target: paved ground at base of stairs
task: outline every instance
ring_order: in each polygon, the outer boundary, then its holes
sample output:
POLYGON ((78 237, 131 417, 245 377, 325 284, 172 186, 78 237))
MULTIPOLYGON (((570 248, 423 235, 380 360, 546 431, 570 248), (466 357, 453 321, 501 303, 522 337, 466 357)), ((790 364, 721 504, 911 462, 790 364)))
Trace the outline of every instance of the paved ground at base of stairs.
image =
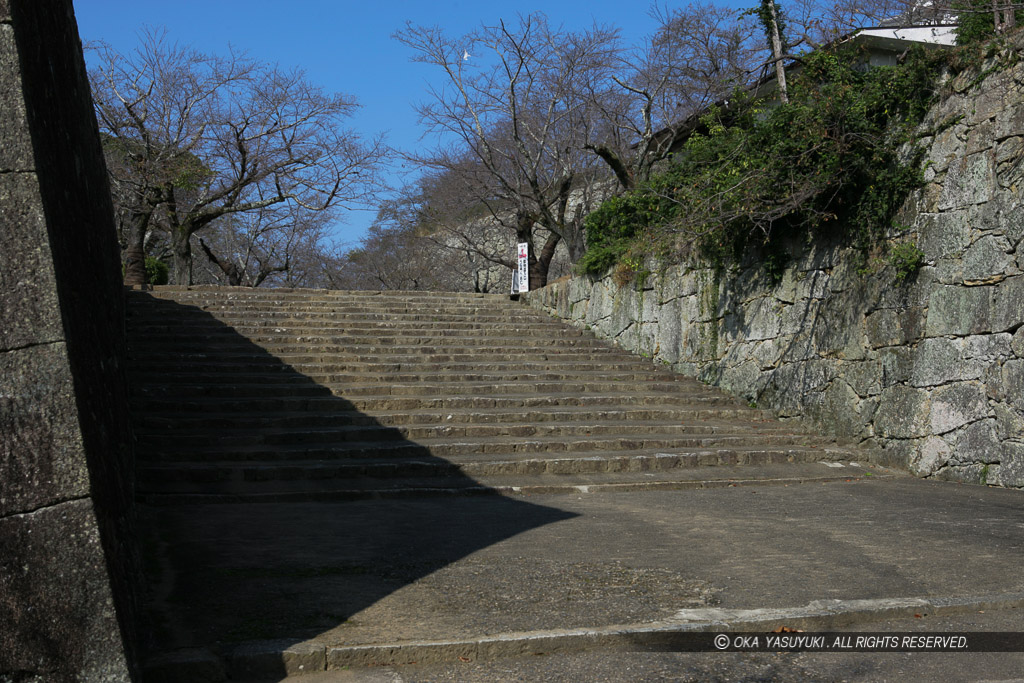
MULTIPOLYGON (((523 657, 481 662, 459 662, 421 666, 357 668, 286 679, 300 683, 508 683, 525 681, 609 683, 660 682, 714 683, 794 682, 808 683, 825 682, 903 683, 907 681, 941 681, 945 683, 1021 683, 1024 679, 1024 653, 722 653, 612 652, 592 651, 583 653, 523 657)), ((876 631, 881 632, 954 633, 989 631, 1024 631, 1024 609, 1007 609, 944 617, 909 618, 866 625, 862 623, 835 630, 842 632, 876 631)))
POLYGON ((162 536, 149 561, 164 564, 165 580, 155 587, 157 619, 165 646, 204 646, 228 652, 233 643, 281 638, 332 646, 473 638, 502 633, 646 623, 673 618, 682 610, 707 607, 731 609, 800 608, 814 601, 892 598, 955 598, 1024 592, 1024 492, 905 478, 867 478, 782 486, 756 485, 704 490, 435 498, 337 503, 208 505, 148 510, 162 536))

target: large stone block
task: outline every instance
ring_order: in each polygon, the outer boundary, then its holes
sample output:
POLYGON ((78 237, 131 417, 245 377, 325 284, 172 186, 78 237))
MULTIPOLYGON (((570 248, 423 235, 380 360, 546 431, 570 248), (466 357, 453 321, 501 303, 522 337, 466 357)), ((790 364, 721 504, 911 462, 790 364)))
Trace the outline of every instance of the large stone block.
POLYGON ((701 269, 694 272, 697 288, 698 314, 697 320, 704 322, 716 320, 724 314, 722 302, 723 294, 721 276, 712 269, 701 269))
POLYGON ((733 365, 729 365, 722 368, 719 386, 743 399, 750 400, 756 397, 763 382, 761 373, 756 363, 748 361, 733 365))
POLYGON ((931 408, 928 391, 902 385, 895 385, 884 390, 880 396, 879 406, 875 414, 874 426, 877 434, 884 438, 906 439, 930 435, 930 416, 931 408))
POLYGON ((585 324, 592 326, 596 326, 600 321, 604 320, 608 317, 610 310, 610 301, 607 288, 600 282, 595 284, 592 288, 588 306, 586 312, 585 324))
POLYGON ((0 519, 0 623, 0 680, 6 673, 19 672, 13 680, 36 680, 56 683, 78 681, 121 683, 129 680, 129 672, 123 655, 106 566, 92 506, 89 500, 76 500, 27 514, 0 519))
POLYGON ((945 434, 962 426, 979 420, 989 415, 989 408, 984 387, 978 382, 961 382, 936 388, 931 392, 930 411, 928 424, 932 434, 945 434))
POLYGON ((87 496, 89 492, 88 471, 83 451, 70 368, 64 343, 57 343, 0 353, 0 432, 5 436, 0 443, 0 514, 4 515, 29 511, 64 500, 87 496))
POLYGON ((666 302, 679 298, 692 296, 697 293, 698 285, 696 273, 684 265, 673 265, 665 269, 659 280, 660 285, 657 289, 659 301, 666 302))
POLYGON ((933 338, 923 340, 919 345, 913 358, 913 369, 911 373, 911 385, 918 387, 934 386, 957 380, 966 379, 962 377, 961 360, 961 346, 957 341, 946 338, 933 338))
POLYGON ((914 365, 914 354, 912 349, 905 347, 900 346, 881 349, 878 353, 878 357, 881 367, 881 379, 882 387, 885 388, 909 381, 914 365))
POLYGON ((751 302, 742 308, 726 316, 724 322, 727 339, 731 340, 755 341, 776 338, 781 334, 782 320, 781 315, 782 305, 770 297, 765 296, 751 302))
POLYGON ((991 201, 968 209, 969 224, 974 234, 979 232, 983 234, 1005 235, 1003 220, 1007 210, 1015 204, 1012 200, 1007 205, 1005 193, 1002 193, 991 201))
POLYGON ((966 149, 966 154, 971 155, 991 149, 993 146, 993 140, 995 125, 988 117, 984 117, 977 124, 970 127, 967 132, 966 149))
POLYGON ((1012 345, 1012 336, 1007 333, 997 333, 999 334, 980 335, 968 337, 962 340, 962 347, 965 360, 972 361, 990 367, 994 364, 1000 364, 1013 356, 1012 345))
POLYGON ((917 226, 920 233, 920 242, 919 246, 929 260, 951 257, 959 257, 971 245, 971 236, 970 215, 966 209, 938 214, 922 214, 918 217, 917 226))
POLYGON ((660 351, 658 344, 657 334, 658 330, 658 322, 652 323, 642 323, 637 325, 636 350, 640 353, 647 357, 655 357, 660 351))
POLYGON ((1014 258, 1009 254, 1014 250, 1005 237, 994 235, 989 235, 978 240, 964 253, 962 265, 962 279, 967 284, 980 284, 1000 281, 1015 268, 1014 258))
POLYGON ((1020 269, 1024 270, 1024 250, 1020 249, 1020 243, 1024 238, 1024 203, 1014 202, 1008 202, 1002 205, 999 216, 999 228, 1003 233, 1017 248, 1017 262, 1020 269))
POLYGON ((772 291, 774 298, 785 304, 791 304, 797 300, 797 273, 804 274, 792 268, 787 268, 783 275, 782 279, 772 291))
POLYGON ((810 360, 812 361, 787 363, 766 374, 762 396, 770 407, 776 410, 782 410, 791 415, 802 414, 806 402, 814 400, 820 402, 820 396, 836 376, 837 370, 833 362, 822 360, 810 360))
POLYGON ((917 456, 920 439, 896 439, 894 440, 881 440, 877 442, 882 450, 878 453, 876 462, 883 466, 910 469, 912 460, 917 456))
POLYGON ((990 483, 997 484, 1002 486, 1019 488, 1024 487, 1024 443, 1017 441, 1007 441, 1002 444, 1002 452, 999 467, 994 469, 994 476, 990 477, 990 483))
POLYGON ((1003 186, 1008 186, 1015 176, 1014 171, 1024 157, 1024 136, 1015 136, 1002 141, 996 147, 994 151, 994 158, 1000 182, 1003 186))
POLYGON ((814 343, 820 354, 848 360, 865 358, 867 342, 864 329, 864 312, 849 295, 845 301, 835 300, 829 306, 821 307, 819 315, 815 317, 813 327, 814 343))
POLYGON ((991 153, 983 152, 960 158, 950 163, 943 185, 942 193, 938 203, 938 208, 943 211, 965 207, 986 202, 993 198, 997 184, 995 180, 995 165, 991 153))
POLYGON ((52 258, 37 179, 34 173, 0 173, 0 224, 3 228, 4 249, 0 249, 0 324, 0 351, 63 339, 63 333, 52 258))
MULTIPOLYGON (((945 128, 935 135, 927 152, 928 165, 939 173, 945 172, 952 161, 963 156, 965 148, 964 139, 967 134, 967 127, 962 123, 958 123, 945 128)), ((960 114, 953 98, 948 98, 934 110, 932 114, 937 114, 937 122, 949 119, 960 114)))
POLYGON ((999 436, 996 419, 985 419, 967 426, 957 436, 953 459, 960 463, 966 464, 973 463, 995 463, 1000 461, 1002 450, 1002 441, 999 436))
POLYGON ((996 125, 993 134, 995 140, 1000 141, 1013 136, 1024 136, 1024 103, 1018 98, 1006 104, 996 118, 996 125))
POLYGON ((911 343, 917 341, 923 333, 924 323, 924 315, 922 309, 918 307, 912 307, 898 310, 894 309, 880 309, 869 314, 865 319, 865 327, 868 345, 874 349, 911 343))
POLYGON ((777 367, 784 351, 788 345, 789 340, 783 336, 779 338, 754 342, 748 345, 748 357, 752 359, 758 366, 761 370, 768 370, 777 367))
POLYGON ((684 361, 718 361, 724 353, 724 345, 722 341, 723 334, 719 322, 714 322, 704 322, 691 324, 684 331, 683 347, 685 350, 684 361))
POLYGON ((1009 335, 980 335, 962 339, 934 338, 925 339, 918 345, 914 358, 914 366, 911 376, 911 384, 918 387, 934 386, 956 381, 979 380, 984 378, 988 369, 1009 357, 1009 335))
POLYGON ((991 311, 991 327, 994 331, 1003 332, 1009 332, 1014 331, 1024 323, 1024 276, 1017 276, 1007 279, 992 290, 991 311))
POLYGON ((779 305, 780 324, 779 331, 780 335, 798 335, 801 331, 811 329, 816 316, 820 315, 823 305, 821 301, 815 300, 801 299, 790 305, 779 305))
POLYGON ((624 287, 615 292, 607 324, 605 328, 610 337, 614 338, 620 336, 636 322, 640 321, 641 308, 639 299, 640 295, 634 289, 624 287))
POLYGON ((1021 326, 1013 335, 1011 343, 1011 347, 1014 354, 1019 358, 1024 358, 1024 326, 1021 326))
POLYGON ((682 341, 683 322, 681 318, 680 307, 681 300, 677 298, 664 303, 659 314, 659 324, 656 331, 656 343, 658 350, 657 357, 670 363, 674 363, 679 360, 682 341))
POLYGON ((965 106, 962 111, 966 114, 964 121, 973 128, 991 119, 1001 115, 1005 109, 1007 101, 1004 95, 1012 90, 1012 82, 1008 71, 996 68, 991 70, 986 76, 984 82, 976 89, 969 90, 969 106, 965 106))
POLYGON ((581 277, 576 277, 569 280, 568 285, 568 294, 570 303, 574 304, 584 301, 589 301, 593 287, 593 284, 589 278, 581 277))
POLYGON ((656 295, 652 290, 647 290, 638 293, 640 308, 641 319, 645 324, 652 323, 656 323, 659 321, 661 308, 656 295))
POLYGON ((935 474, 946 465, 952 452, 950 445, 944 440, 937 436, 930 436, 916 443, 916 451, 910 460, 910 469, 916 476, 930 476, 935 474))
POLYGON ((1015 359, 1006 362, 1002 367, 1002 377, 1003 395, 1008 403, 1015 408, 1024 412, 1024 360, 1015 359))
POLYGON ((835 379, 822 394, 820 414, 817 419, 830 433, 848 437, 855 437, 861 435, 866 426, 861 414, 861 401, 857 393, 844 381, 840 379, 835 379))
POLYGON ((935 336, 952 335, 963 336, 987 332, 992 329, 990 293, 990 287, 968 287, 943 285, 935 288, 930 299, 926 325, 926 336, 935 336))
POLYGON ((839 374, 849 385, 858 396, 862 398, 878 395, 882 389, 882 367, 881 362, 875 359, 841 363, 839 367, 839 374))
POLYGON ((35 166, 28 128, 24 99, 22 95, 21 78, 13 28, 9 23, 0 24, 0 110, 3 114, 0 118, 0 173, 34 170, 35 166))

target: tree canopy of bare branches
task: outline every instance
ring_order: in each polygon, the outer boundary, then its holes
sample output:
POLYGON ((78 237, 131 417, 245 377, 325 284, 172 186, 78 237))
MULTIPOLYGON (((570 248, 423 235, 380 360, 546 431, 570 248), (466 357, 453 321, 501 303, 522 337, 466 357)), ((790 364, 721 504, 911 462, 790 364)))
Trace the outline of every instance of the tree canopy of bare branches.
POLYGON ((98 122, 108 150, 109 168, 118 212, 128 232, 127 280, 138 278, 147 231, 158 230, 166 233, 173 258, 172 281, 179 284, 190 283, 192 275, 191 237, 225 217, 286 204, 320 212, 363 200, 382 153, 379 141, 365 143, 342 124, 358 105, 352 97, 326 93, 308 82, 300 70, 285 70, 233 52, 226 57, 209 55, 169 42, 164 33, 150 31, 132 54, 122 54, 103 44, 96 46, 98 65, 89 72, 98 122))

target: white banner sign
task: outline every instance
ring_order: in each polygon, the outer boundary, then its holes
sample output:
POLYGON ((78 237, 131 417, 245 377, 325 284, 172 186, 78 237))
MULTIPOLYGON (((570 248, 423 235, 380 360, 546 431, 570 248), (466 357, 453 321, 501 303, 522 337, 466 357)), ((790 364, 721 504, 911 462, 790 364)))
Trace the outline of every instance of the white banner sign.
POLYGON ((518 292, 529 292, 529 277, 528 270, 529 266, 528 257, 528 243, 518 243, 518 292))

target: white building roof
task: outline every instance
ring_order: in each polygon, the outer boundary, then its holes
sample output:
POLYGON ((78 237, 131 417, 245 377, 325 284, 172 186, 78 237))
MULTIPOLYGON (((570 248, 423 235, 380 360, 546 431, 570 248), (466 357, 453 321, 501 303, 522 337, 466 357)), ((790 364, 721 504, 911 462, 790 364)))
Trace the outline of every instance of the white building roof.
POLYGON ((863 29, 857 33, 857 37, 879 47, 890 47, 895 50, 902 43, 919 43, 948 46, 954 45, 956 40, 956 25, 936 25, 935 26, 891 27, 863 29))

